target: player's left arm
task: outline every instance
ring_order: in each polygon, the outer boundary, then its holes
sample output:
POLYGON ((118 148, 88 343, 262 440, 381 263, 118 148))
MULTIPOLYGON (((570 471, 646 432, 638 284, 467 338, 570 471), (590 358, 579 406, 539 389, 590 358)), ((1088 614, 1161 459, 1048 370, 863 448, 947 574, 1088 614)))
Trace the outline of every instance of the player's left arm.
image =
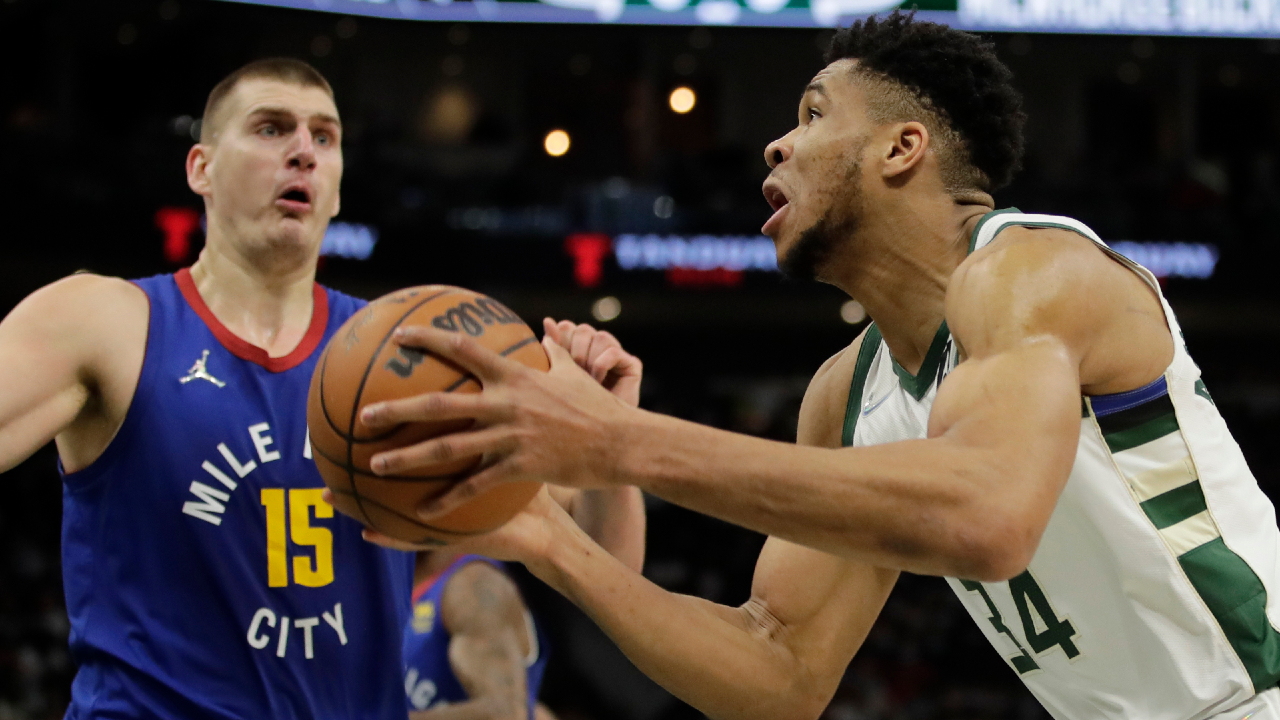
POLYGON ((452 576, 441 598, 441 620, 450 633, 449 658, 452 670, 468 694, 468 701, 427 710, 409 712, 409 720, 528 720, 528 703, 525 658, 528 633, 523 602, 515 585, 506 575, 487 563, 475 562, 465 566, 452 576))
POLYGON ((942 383, 933 407, 927 439, 835 450, 765 441, 622 406, 604 393, 557 346, 547 343, 553 366, 548 374, 529 372, 462 337, 424 330, 407 331, 402 341, 440 354, 471 369, 485 384, 481 395, 433 397, 422 417, 395 401, 366 411, 365 422, 373 427, 420 419, 477 418, 479 429, 437 438, 373 459, 380 473, 480 452, 496 452, 498 460, 426 509, 441 512, 498 482, 529 475, 580 488, 632 484, 675 503, 765 533, 879 567, 991 581, 1012 578, 1028 565, 1070 472, 1079 441, 1082 385, 1100 387, 1121 376, 1136 380, 1126 390, 1158 377, 1172 350, 1161 316, 1162 345, 1118 334, 1127 314, 1146 310, 1132 293, 1134 277, 1080 236, 1065 231, 1012 229, 968 260, 951 279, 946 304, 946 319, 968 358, 942 383), (1081 380, 1084 366, 1099 376, 1081 380))
MULTIPOLYGON (((552 496, 585 532, 603 548, 637 573, 642 571, 645 552, 646 532, 646 515, 641 490, 633 486, 626 486, 579 490, 552 485, 549 489, 552 496)), ((546 317, 544 324, 545 335, 568 351, 574 362, 617 398, 632 407, 638 407, 643 370, 641 360, 624 350, 620 342, 609 332, 566 321, 555 322, 546 317)))

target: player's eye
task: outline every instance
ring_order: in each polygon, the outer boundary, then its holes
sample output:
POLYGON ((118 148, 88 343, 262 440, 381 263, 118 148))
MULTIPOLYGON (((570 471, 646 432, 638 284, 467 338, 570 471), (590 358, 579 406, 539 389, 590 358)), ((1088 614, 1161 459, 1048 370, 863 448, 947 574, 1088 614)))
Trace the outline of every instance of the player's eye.
POLYGON ((262 125, 257 134, 267 137, 275 137, 279 135, 279 128, 273 124, 262 125))
POLYGON ((810 122, 821 117, 821 113, 815 108, 810 108, 806 111, 807 117, 810 122))
POLYGON ((314 135, 316 144, 328 147, 332 142, 332 137, 326 132, 321 131, 314 135))

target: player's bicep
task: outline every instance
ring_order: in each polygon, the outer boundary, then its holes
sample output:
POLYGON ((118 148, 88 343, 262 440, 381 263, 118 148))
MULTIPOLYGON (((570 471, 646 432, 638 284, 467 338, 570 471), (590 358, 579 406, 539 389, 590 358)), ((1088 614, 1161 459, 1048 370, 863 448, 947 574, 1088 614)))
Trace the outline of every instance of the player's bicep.
POLYGON ((0 384, 5 390, 0 396, 0 471, 6 470, 24 459, 71 423, 89 401, 95 359, 103 349, 93 336, 94 318, 85 312, 101 302, 104 288, 111 294, 110 279, 86 276, 65 279, 41 289, 24 300, 0 322, 0 384))
POLYGON ((975 520, 998 535, 1020 565, 1031 558, 1070 473, 1080 439, 1081 399, 1077 366, 1069 351, 1054 337, 1031 338, 1014 348, 988 357, 966 361, 950 374, 939 390, 930 418, 929 437, 946 443, 957 455, 956 467, 963 468, 975 496, 970 508, 975 520))
POLYGON ((751 599, 743 609, 755 617, 756 632, 767 637, 788 655, 796 681, 805 684, 804 692, 824 702, 829 700, 850 661, 870 631, 898 577, 898 571, 878 568, 771 537, 766 542, 756 566, 751 599))

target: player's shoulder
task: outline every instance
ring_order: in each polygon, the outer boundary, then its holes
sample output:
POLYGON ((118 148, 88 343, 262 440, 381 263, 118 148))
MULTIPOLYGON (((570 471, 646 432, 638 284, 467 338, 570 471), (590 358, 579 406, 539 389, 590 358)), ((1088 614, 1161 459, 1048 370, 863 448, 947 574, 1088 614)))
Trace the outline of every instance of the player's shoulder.
POLYGON ((85 273, 77 273, 49 284, 32 293, 13 311, 16 317, 30 317, 51 330, 74 328, 106 328, 147 322, 149 303, 146 293, 135 284, 121 278, 85 273))
POLYGON ((862 346, 871 327, 869 323, 850 344, 833 355, 816 371, 808 386, 801 406, 797 430, 797 443, 808 445, 838 447, 840 443, 840 430, 843 424, 848 395, 862 346))
POLYGON ((1077 230, 1067 227, 1047 227, 1012 225, 1005 228, 988 244, 970 254, 957 268, 951 279, 948 293, 988 289, 1007 289, 1019 282, 1058 279, 1084 280, 1098 268, 1113 264, 1095 242, 1077 230))
POLYGON ((518 589, 511 577, 495 563, 477 556, 464 560, 448 578, 441 594, 440 608, 445 625, 453 629, 478 623, 490 622, 495 615, 523 608, 523 602, 518 589))
POLYGON ((1004 229, 986 246, 975 251, 959 265, 949 281, 945 303, 948 326, 957 337, 1009 324, 1066 326, 1090 322, 1113 305, 1114 296, 1121 291, 1117 278, 1130 278, 1131 273, 1113 260, 1092 240, 1079 232, 1065 227, 1028 227, 1015 225, 1004 229))
POLYGON ((843 381, 852 379, 852 373, 863 343, 872 325, 868 324, 847 346, 838 351, 824 362, 814 374, 809 384, 810 391, 816 390, 821 391, 833 384, 848 384, 843 381))
POLYGON ((321 284, 318 286, 325 292, 328 304, 330 316, 341 323, 368 305, 368 301, 329 286, 321 284))

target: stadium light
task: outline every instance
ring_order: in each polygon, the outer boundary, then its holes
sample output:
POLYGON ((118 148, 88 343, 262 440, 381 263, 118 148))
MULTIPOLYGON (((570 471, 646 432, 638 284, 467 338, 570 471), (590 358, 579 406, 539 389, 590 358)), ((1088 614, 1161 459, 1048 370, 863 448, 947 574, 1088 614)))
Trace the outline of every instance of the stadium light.
POLYGON ((570 147, 570 138, 567 132, 557 129, 548 133, 544 139, 544 149, 550 156, 559 157, 567 153, 570 147))
POLYGON ((670 94, 669 99, 669 104, 672 110, 679 114, 685 114, 691 111, 695 107, 697 99, 695 91, 688 87, 683 86, 675 88, 670 94))

